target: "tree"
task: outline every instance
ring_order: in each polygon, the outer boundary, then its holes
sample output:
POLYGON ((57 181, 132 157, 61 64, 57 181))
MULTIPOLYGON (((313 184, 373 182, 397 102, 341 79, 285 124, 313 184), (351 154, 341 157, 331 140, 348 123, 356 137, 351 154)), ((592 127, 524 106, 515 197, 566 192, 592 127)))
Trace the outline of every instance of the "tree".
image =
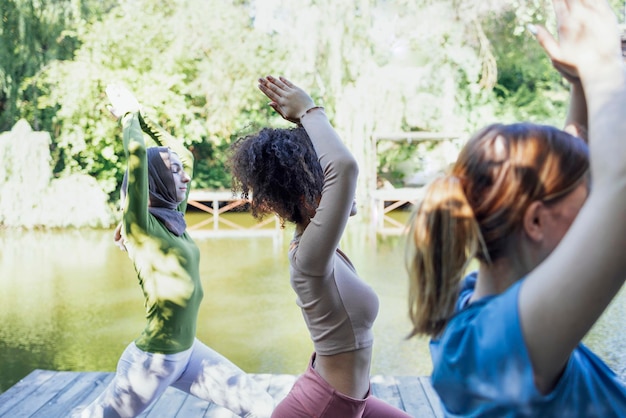
MULTIPOLYGON (((49 63, 58 60, 72 59, 74 51, 80 46, 79 31, 88 19, 96 18, 105 12, 111 1, 85 0, 55 0, 49 1, 19 0, 2 0, 0 10, 0 131, 9 130, 20 117, 19 101, 36 101, 37 97, 30 97, 29 93, 38 93, 32 90, 22 90, 22 83, 49 63)), ((35 116, 30 122, 36 130, 41 128, 41 120, 35 116)))
MULTIPOLYGON (((161 124, 192 147, 197 158, 195 187, 229 187, 229 177, 224 168, 225 152, 232 139, 266 124, 285 124, 266 105, 264 97, 255 88, 257 76, 282 73, 309 90, 320 104, 325 106, 334 123, 362 165, 360 191, 367 191, 375 181, 377 159, 370 140, 375 131, 469 131, 494 120, 528 119, 559 124, 563 117, 568 88, 552 69, 549 60, 525 29, 527 22, 553 24, 550 0, 489 0, 477 3, 457 0, 354 0, 349 2, 307 0, 295 3, 287 0, 146 0, 58 0, 46 3, 4 0, 10 7, 2 9, 7 19, 1 36, 8 37, 11 29, 22 39, 0 49, 4 58, 22 43, 24 66, 4 67, 2 106, 14 106, 1 115, 9 122, 21 115, 36 128, 51 132, 55 176, 81 172, 94 176, 109 194, 116 190, 124 168, 118 127, 106 115, 105 84, 114 81, 126 83, 161 124), (55 42, 55 53, 28 60, 52 36, 72 42, 65 51, 55 42), (17 32, 22 22, 37 22, 47 28, 45 34, 17 32), (85 7, 96 5, 94 14, 86 15, 85 7)), ((408 158, 417 166, 420 155, 408 146, 400 150, 382 148, 389 166, 408 158)))
POLYGON ((255 90, 255 81, 281 54, 273 51, 273 42, 254 32, 244 6, 222 1, 129 0, 120 2, 101 21, 95 22, 82 34, 81 45, 72 61, 56 61, 32 78, 28 87, 37 91, 38 101, 26 105, 26 111, 34 115, 47 112, 51 115, 43 128, 53 133, 53 147, 56 151, 56 173, 85 172, 97 178, 107 192, 112 193, 121 180, 124 164, 119 130, 111 120, 106 118, 106 99, 103 92, 109 82, 123 82, 131 88, 150 113, 168 130, 194 148, 199 167, 196 171, 195 187, 223 187, 229 184, 223 167, 224 151, 232 136, 244 131, 251 122, 268 118, 261 94, 255 90))

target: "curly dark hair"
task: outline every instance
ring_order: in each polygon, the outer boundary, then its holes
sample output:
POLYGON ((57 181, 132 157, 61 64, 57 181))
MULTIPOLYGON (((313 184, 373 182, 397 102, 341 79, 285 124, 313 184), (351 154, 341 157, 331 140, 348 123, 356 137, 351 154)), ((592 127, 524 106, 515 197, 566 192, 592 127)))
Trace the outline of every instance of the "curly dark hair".
POLYGON ((249 194, 252 193, 251 207, 253 216, 258 219, 269 213, 275 213, 283 220, 299 224, 303 222, 309 210, 317 208, 323 185, 323 173, 311 141, 303 127, 285 129, 265 128, 257 133, 240 138, 231 145, 228 163, 232 176, 232 186, 235 193, 241 192, 242 198, 249 198, 249 194))

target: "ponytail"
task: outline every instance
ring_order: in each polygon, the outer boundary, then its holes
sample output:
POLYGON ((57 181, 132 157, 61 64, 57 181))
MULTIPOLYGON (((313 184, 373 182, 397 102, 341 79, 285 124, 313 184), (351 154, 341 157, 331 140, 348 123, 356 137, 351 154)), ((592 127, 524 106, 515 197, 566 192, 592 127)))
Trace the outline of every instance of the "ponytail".
POLYGON ((454 311, 459 292, 459 284, 469 263, 476 254, 481 241, 479 228, 461 185, 459 178, 449 175, 435 180, 427 188, 424 198, 418 205, 409 224, 407 252, 407 269, 410 277, 409 300, 409 314, 413 327, 410 337, 420 334, 435 336, 441 332, 454 311))
POLYGON ((410 278, 409 301, 409 315, 413 325, 411 336, 422 334, 438 336, 454 313, 461 280, 470 261, 474 258, 487 267, 500 259, 513 256, 511 245, 522 225, 521 221, 529 205, 534 201, 546 201, 567 193, 584 176, 589 167, 588 150, 583 141, 553 127, 524 123, 507 125, 496 124, 485 127, 470 138, 459 154, 450 174, 436 180, 426 188, 425 197, 417 207, 410 223, 406 263, 410 278))

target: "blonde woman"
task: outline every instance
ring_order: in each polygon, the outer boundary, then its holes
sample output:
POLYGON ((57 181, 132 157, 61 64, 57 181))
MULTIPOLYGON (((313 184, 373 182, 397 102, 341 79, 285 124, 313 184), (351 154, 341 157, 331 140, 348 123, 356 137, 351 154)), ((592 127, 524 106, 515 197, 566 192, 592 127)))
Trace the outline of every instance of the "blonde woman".
POLYGON ((430 335, 433 364, 432 382, 449 417, 626 417, 626 386, 597 356, 580 342, 626 280, 626 129, 626 82, 616 19, 605 0, 554 0, 559 38, 557 43, 543 27, 533 29, 558 69, 574 82, 574 113, 589 121, 589 149, 583 140, 553 127, 525 123, 488 126, 471 137, 448 175, 431 183, 412 221, 410 235, 410 314, 414 325, 413 334, 430 335), (479 261, 478 271, 462 279, 469 260, 474 257, 479 261))

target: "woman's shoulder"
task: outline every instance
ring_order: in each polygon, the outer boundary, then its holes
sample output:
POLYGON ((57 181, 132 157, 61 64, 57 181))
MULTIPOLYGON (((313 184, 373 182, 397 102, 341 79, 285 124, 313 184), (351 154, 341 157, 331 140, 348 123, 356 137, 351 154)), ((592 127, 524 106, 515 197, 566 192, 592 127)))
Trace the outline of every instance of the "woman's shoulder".
MULTIPOLYGON (((524 367, 530 368, 530 360, 524 342, 518 312, 518 305, 519 283, 516 283, 503 293, 496 296, 492 296, 468 303, 474 288, 462 290, 457 304, 460 308, 450 320, 440 336, 431 342, 434 366, 445 370, 449 368, 458 368, 474 375, 483 373, 490 374, 493 368, 514 368, 518 370, 514 373, 521 372, 524 367)), ((469 276, 469 282, 474 279, 469 276)))
POLYGON ((500 403, 523 402, 536 395, 532 366, 524 342, 517 312, 517 289, 513 286, 502 294, 485 298, 466 304, 452 317, 439 337, 431 341, 430 348, 433 364, 432 382, 447 409, 451 411, 481 411, 489 405, 493 406, 500 403))

